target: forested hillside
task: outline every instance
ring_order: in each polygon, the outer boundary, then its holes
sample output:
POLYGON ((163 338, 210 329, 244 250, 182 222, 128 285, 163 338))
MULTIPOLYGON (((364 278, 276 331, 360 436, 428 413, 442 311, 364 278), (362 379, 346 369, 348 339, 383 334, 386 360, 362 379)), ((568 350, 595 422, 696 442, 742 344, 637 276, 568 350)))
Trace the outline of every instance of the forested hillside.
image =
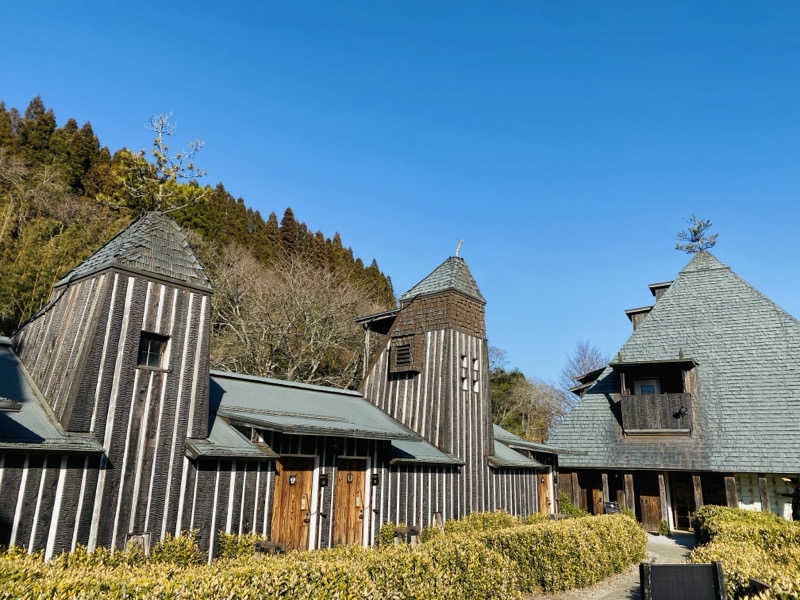
MULTIPOLYGON (((169 214, 190 233, 190 238, 215 287, 212 338, 213 366, 263 375, 347 386, 358 384, 361 334, 351 320, 359 313, 386 308, 394 304, 392 285, 373 259, 368 267, 343 244, 338 233, 331 237, 312 231, 287 208, 279 222, 274 212, 265 218, 229 194, 221 183, 207 190, 204 199, 169 214)), ((136 155, 123 148, 112 152, 101 144, 88 122, 81 126, 72 118, 59 127, 53 112, 36 96, 23 113, 0 104, 0 335, 10 335, 45 303, 53 283, 137 216, 137 208, 123 201, 123 183, 136 155)), ((179 194, 197 184, 189 183, 177 188, 179 194)))

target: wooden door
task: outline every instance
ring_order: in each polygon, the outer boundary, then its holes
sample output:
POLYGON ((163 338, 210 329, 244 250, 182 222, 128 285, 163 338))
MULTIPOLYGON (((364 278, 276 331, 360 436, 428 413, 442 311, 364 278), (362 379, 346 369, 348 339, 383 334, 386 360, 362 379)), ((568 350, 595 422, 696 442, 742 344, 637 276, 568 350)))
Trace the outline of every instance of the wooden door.
POLYGON ((275 460, 275 470, 273 504, 271 526, 271 540, 288 550, 308 548, 308 533, 311 514, 311 497, 313 466, 313 458, 283 457, 275 460))
POLYGON ((597 515, 603 515, 603 500, 602 489, 592 488, 591 492, 592 496, 592 514, 597 515))
POLYGON ((549 505, 549 488, 548 475, 543 473, 538 473, 538 512, 545 515, 549 514, 550 510, 549 505))
POLYGON ((662 519, 660 495, 640 495, 640 502, 642 524, 647 531, 658 531, 662 519))
POLYGON ((692 484, 690 475, 682 473, 670 473, 672 509, 675 526, 676 529, 687 530, 691 529, 691 522, 694 515, 695 507, 692 484))
POLYGON ((334 492, 332 545, 336 546, 341 545, 362 544, 362 530, 365 507, 364 489, 366 459, 354 459, 338 458, 334 492))

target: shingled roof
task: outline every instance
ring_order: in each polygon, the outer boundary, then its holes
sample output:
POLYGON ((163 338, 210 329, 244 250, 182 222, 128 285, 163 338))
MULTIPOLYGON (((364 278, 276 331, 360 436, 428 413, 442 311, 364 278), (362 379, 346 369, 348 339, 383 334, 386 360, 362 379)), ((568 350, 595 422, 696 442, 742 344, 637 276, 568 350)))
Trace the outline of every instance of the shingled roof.
POLYGON ((432 272, 400 297, 400 301, 407 301, 419 296, 432 294, 452 289, 485 303, 485 299, 482 295, 463 258, 455 256, 451 256, 444 261, 432 272))
POLYGON ((115 267, 120 269, 146 273, 173 280, 192 287, 210 291, 211 286, 201 266, 191 249, 182 230, 170 217, 158 212, 148 212, 121 231, 96 252, 65 275, 56 285, 57 287, 106 269, 115 267))
POLYGON ((619 351, 618 362, 674 360, 687 355, 697 360, 697 379, 692 436, 672 436, 667 440, 625 438, 612 409, 620 386, 613 368, 608 366, 583 396, 580 402, 554 430, 548 442, 555 447, 587 451, 582 455, 562 455, 560 464, 567 467, 653 469, 664 468, 742 472, 796 473, 800 453, 800 323, 707 252, 698 253, 681 272, 619 351))

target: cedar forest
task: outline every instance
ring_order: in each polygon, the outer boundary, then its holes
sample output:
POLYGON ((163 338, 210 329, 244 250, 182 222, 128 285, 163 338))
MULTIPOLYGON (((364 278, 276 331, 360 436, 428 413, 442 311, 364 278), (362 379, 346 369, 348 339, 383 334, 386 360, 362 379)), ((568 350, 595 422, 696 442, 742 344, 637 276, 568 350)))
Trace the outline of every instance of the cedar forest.
MULTIPOLYGON (((274 211, 266 219, 225 190, 223 184, 202 188, 191 179, 169 182, 175 201, 170 215, 188 234, 189 240, 213 285, 211 367, 215 368, 326 385, 355 388, 360 384, 362 357, 362 333, 353 320, 358 315, 379 311, 396 305, 392 284, 373 259, 368 266, 343 244, 338 232, 329 238, 296 219, 290 207, 286 208, 279 223, 274 211)), ((147 165, 143 155, 124 148, 112 152, 101 144, 88 122, 81 126, 72 118, 58 128, 54 114, 37 95, 22 114, 0 102, 0 280, 0 335, 11 335, 47 303, 53 284, 139 215, 143 209, 126 192, 126 183, 137 166, 147 165)), ((546 439, 548 429, 569 403, 568 393, 543 383, 529 381, 520 373, 497 364, 491 371, 495 421, 531 439, 546 439)))

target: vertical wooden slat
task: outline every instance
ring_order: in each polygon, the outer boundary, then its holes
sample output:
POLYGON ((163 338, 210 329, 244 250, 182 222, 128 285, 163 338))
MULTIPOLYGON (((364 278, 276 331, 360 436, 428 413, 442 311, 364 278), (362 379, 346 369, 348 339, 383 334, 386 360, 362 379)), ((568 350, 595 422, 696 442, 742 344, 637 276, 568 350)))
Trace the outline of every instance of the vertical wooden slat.
POLYGON ((695 504, 696 509, 704 505, 703 497, 701 481, 701 475, 692 475, 693 488, 695 504))
POLYGON ((658 480, 659 492, 661 511, 661 519, 665 521, 669 522, 669 506, 667 500, 666 494, 665 475, 662 473, 658 473, 658 480))
POLYGON ((610 502, 611 500, 609 491, 608 474, 604 472, 601 475, 602 482, 602 486, 603 502, 610 502))
POLYGON ((624 476, 625 500, 625 505, 628 510, 635 512, 635 503, 634 482, 632 473, 625 473, 624 476))
POLYGON ((727 506, 732 507, 738 507, 738 498, 736 484, 736 480, 734 476, 725 476, 724 479, 726 496, 726 500, 727 506))
POLYGON ((766 477, 758 477, 758 483, 761 505, 761 512, 770 512, 770 507, 769 503, 767 481, 766 477))

